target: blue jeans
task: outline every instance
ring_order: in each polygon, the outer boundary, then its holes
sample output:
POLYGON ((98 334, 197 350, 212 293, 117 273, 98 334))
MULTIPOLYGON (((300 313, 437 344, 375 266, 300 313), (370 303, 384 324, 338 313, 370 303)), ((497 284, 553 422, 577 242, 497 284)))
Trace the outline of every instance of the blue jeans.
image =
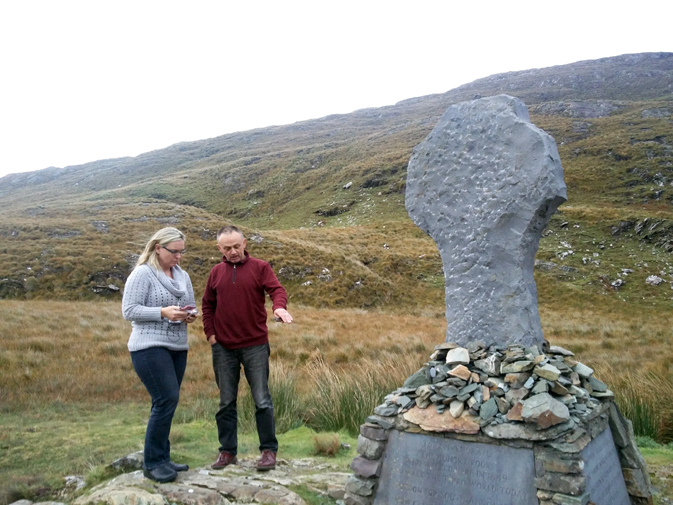
POLYGON ((134 369, 152 398, 152 407, 146 431, 144 450, 144 469, 151 470, 168 462, 170 458, 170 446, 169 437, 172 421, 179 399, 179 391, 186 367, 188 351, 176 351, 161 347, 152 347, 142 350, 131 352, 131 357, 134 369))
POLYGON ((220 452, 225 451, 233 455, 237 455, 237 398, 241 364, 242 366, 256 406, 255 416, 258 435, 260 443, 260 451, 267 449, 277 453, 278 444, 275 434, 275 426, 274 409, 268 385, 270 348, 268 343, 261 345, 244 348, 229 350, 215 342, 211 347, 215 377, 220 393, 219 409, 216 415, 220 452))

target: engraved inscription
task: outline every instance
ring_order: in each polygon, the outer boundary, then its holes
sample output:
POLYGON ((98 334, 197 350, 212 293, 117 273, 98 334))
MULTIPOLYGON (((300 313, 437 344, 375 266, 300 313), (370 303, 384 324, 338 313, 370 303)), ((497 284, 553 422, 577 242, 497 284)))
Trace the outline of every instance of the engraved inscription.
POLYGON ((619 459, 609 426, 585 447, 581 454, 585 462, 584 473, 587 479, 586 493, 590 493, 591 501, 599 505, 629 505, 630 501, 624 480, 619 459))
POLYGON ((534 456, 532 450, 461 441, 401 432, 393 430, 389 440, 374 504, 417 505, 534 505, 538 504, 534 484, 534 456))

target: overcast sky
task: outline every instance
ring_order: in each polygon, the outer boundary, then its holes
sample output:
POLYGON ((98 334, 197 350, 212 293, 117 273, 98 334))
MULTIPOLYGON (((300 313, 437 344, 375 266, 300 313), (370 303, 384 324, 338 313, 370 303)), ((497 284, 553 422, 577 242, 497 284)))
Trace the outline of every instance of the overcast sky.
POLYGON ((627 53, 673 51, 671 31, 673 4, 670 0, 627 2, 592 0, 555 2, 529 1, 348 1, 180 1, 67 1, 6 1, 0 2, 0 177, 8 173, 72 165, 105 158, 132 156, 181 141, 203 139, 233 132, 392 104, 403 99, 441 92, 494 73, 551 66, 627 53))

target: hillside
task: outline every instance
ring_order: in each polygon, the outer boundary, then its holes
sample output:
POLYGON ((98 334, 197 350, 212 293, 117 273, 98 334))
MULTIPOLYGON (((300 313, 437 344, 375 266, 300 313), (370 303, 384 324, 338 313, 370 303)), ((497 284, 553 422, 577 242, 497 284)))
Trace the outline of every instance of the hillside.
POLYGON ((532 121, 557 139, 570 199, 553 220, 540 248, 537 276, 541 302, 579 305, 608 303, 616 311, 622 300, 644 307, 671 307, 673 232, 673 53, 651 53, 616 57, 486 77, 441 94, 406 100, 390 106, 182 143, 141 155, 0 178, 0 298, 118 299, 121 288, 135 257, 152 231, 171 223, 187 232, 189 253, 182 261, 201 291, 209 268, 219 260, 212 233, 224 223, 232 222, 247 228, 252 252, 270 261, 289 290, 293 302, 316 306, 398 308, 431 314, 443 313, 443 275, 435 244, 411 223, 404 208, 405 169, 413 147, 425 137, 450 103, 507 92, 522 99, 529 107, 532 121), (645 282, 651 274, 665 281, 656 287, 645 282), (610 286, 621 278, 623 286, 610 286))

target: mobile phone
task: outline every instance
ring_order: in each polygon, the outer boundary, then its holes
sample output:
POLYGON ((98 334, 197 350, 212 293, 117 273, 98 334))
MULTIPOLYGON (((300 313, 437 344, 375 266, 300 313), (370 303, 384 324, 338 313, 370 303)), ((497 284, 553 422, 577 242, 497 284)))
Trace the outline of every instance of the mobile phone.
POLYGON ((180 307, 180 311, 184 311, 189 312, 193 311, 197 308, 196 307, 195 305, 186 305, 180 307))

